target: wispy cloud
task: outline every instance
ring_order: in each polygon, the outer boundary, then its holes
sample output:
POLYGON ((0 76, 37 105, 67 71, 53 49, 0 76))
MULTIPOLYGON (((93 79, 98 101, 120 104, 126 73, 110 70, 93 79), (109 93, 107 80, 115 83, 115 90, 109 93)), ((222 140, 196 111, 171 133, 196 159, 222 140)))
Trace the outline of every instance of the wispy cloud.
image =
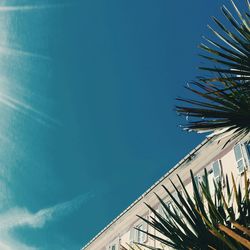
POLYGON ((22 50, 20 49, 10 48, 6 46, 2 46, 1 44, 0 49, 0 53, 3 54, 11 56, 19 56, 30 57, 46 60, 51 60, 51 58, 47 56, 43 55, 35 54, 37 53, 32 53, 28 51, 22 50))
POLYGON ((29 116, 36 120, 36 121, 48 126, 50 124, 59 126, 62 125, 58 121, 42 112, 36 109, 31 105, 12 97, 11 96, 4 93, 0 93, 0 103, 1 103, 6 106, 27 116, 29 116))
POLYGON ((8 234, 7 233, 3 233, 1 236, 0 243, 0 249, 3 250, 12 250, 16 249, 21 250, 38 250, 39 248, 28 246, 27 245, 20 242, 8 234))
POLYGON ((54 4, 36 5, 20 5, 22 6, 14 5, 0 5, 0 12, 4 12, 21 11, 27 11, 40 10, 44 9, 59 8, 70 6, 73 4, 66 3, 62 3, 60 4, 54 4))
POLYGON ((12 233, 15 229, 23 227, 27 227, 36 229, 41 228, 45 226, 45 224, 68 214, 79 208, 82 204, 92 197, 94 194, 88 193, 77 197, 69 201, 65 202, 46 208, 40 210, 34 213, 30 212, 28 209, 19 207, 13 208, 0 215, 0 249, 3 250, 15 249, 24 250, 33 250, 38 248, 31 247, 24 244, 14 237, 12 233))

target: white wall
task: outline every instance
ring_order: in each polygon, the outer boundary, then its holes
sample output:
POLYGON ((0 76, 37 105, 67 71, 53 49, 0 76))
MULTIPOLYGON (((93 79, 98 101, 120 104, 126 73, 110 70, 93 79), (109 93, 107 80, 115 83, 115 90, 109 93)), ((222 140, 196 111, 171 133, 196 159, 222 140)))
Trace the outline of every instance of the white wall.
MULTIPOLYGON (((169 199, 162 187, 162 185, 166 186, 171 192, 174 190, 169 180, 171 179, 179 188, 180 186, 176 174, 180 176, 188 192, 192 195, 192 187, 190 175, 190 169, 192 169, 194 175, 203 174, 205 168, 209 171, 212 167, 212 163, 217 160, 221 160, 222 171, 224 175, 228 175, 231 184, 231 172, 236 178, 237 183, 242 183, 242 175, 238 174, 236 161, 233 148, 234 144, 232 143, 225 148, 223 142, 218 145, 216 141, 212 143, 208 142, 199 149, 193 156, 191 160, 180 164, 175 170, 169 173, 161 180, 150 189, 150 191, 142 195, 125 213, 120 216, 100 235, 84 249, 89 250, 109 250, 110 243, 114 242, 118 242, 126 247, 126 243, 130 243, 130 229, 137 225, 140 221, 136 215, 147 216, 152 216, 147 207, 142 203, 145 202, 156 209, 159 207, 159 202, 153 192, 155 192, 163 199, 169 199)), ((148 237, 145 243, 155 247, 161 247, 161 245, 148 237)), ((157 234, 153 228, 149 227, 148 229, 150 233, 157 234)), ((245 151, 245 161, 249 164, 246 153, 245 151)), ((213 172, 210 175, 210 181, 212 182, 213 172)), ((248 177, 249 175, 249 171, 250 167, 248 167, 248 177)), ((214 186, 211 182, 210 186, 214 186)), ((166 247, 163 249, 171 249, 166 247)))

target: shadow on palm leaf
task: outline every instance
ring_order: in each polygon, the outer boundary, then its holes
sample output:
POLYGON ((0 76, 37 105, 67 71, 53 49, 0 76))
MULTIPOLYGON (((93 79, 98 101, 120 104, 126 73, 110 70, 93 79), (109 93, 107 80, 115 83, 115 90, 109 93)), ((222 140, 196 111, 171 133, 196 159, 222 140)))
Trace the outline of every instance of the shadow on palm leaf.
POLYGON ((250 28, 249 11, 250 5, 247 0, 247 12, 241 13, 232 0, 231 2, 237 16, 237 18, 233 17, 230 11, 224 6, 221 8, 223 13, 230 26, 235 31, 230 31, 220 21, 213 17, 213 20, 220 30, 219 32, 208 26, 217 39, 222 44, 204 37, 207 45, 201 43, 200 48, 208 54, 200 56, 205 59, 210 63, 215 63, 216 67, 201 67, 199 69, 212 73, 213 77, 199 77, 199 80, 190 84, 187 88, 190 91, 196 96, 197 99, 177 98, 177 100, 187 105, 176 105, 177 113, 184 116, 193 118, 194 119, 183 127, 189 131, 204 132, 214 132, 210 135, 218 139, 228 136, 228 142, 236 138, 239 140, 250 132, 250 39, 250 28))
MULTIPOLYGON (((232 175, 232 184, 230 185, 227 175, 224 179, 224 185, 221 181, 213 183, 214 187, 214 194, 211 194, 211 190, 209 186, 207 170, 205 170, 203 179, 198 188, 191 170, 191 174, 194 196, 191 197, 183 184, 182 180, 178 177, 183 192, 179 191, 174 183, 172 184, 178 196, 178 200, 172 195, 168 189, 164 186, 163 187, 171 199, 173 206, 171 207, 156 194, 163 209, 164 213, 163 215, 153 208, 148 203, 146 205, 153 215, 148 220, 140 216, 137 216, 158 232, 156 235, 142 230, 136 229, 146 234, 153 239, 164 245, 180 250, 183 249, 232 249, 236 250, 245 249, 250 249, 250 217, 249 188, 249 180, 245 171, 244 176, 244 187, 240 186, 236 187, 235 179, 232 175)), ((162 249, 143 244, 136 243, 137 246, 142 246, 150 249, 157 250, 162 249)))

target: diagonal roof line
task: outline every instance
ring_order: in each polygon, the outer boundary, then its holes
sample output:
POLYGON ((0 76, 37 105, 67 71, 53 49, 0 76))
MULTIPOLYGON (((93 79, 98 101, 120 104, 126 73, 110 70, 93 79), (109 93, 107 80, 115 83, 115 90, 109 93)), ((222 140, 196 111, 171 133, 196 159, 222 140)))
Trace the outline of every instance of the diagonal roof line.
POLYGON ((128 207, 114 219, 103 229, 93 238, 82 248, 80 249, 82 250, 86 249, 89 246, 109 228, 120 218, 128 211, 134 206, 141 200, 143 199, 145 195, 146 195, 152 190, 160 183, 164 180, 174 171, 187 161, 189 157, 193 155, 206 144, 213 138, 207 138, 197 146, 181 160, 172 168, 156 182, 147 190, 138 198, 128 207))

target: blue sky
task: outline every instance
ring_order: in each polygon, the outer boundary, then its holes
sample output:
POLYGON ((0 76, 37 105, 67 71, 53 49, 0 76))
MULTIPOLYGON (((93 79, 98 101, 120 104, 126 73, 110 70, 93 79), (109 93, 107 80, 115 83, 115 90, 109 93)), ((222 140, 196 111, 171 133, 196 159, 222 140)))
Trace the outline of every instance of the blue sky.
POLYGON ((148 188, 195 146, 203 140, 202 136, 184 132, 177 125, 186 121, 176 116, 174 109, 176 96, 187 96, 183 86, 201 73, 196 69, 200 62, 197 46, 201 41, 201 34, 209 35, 205 24, 211 23, 210 16, 221 16, 219 6, 224 2, 228 5, 229 1, 218 1, 132 0, 85 0, 79 1, 8 0, 0 2, 0 174, 0 249, 36 249, 47 250, 78 249, 85 244, 107 224, 148 188))

